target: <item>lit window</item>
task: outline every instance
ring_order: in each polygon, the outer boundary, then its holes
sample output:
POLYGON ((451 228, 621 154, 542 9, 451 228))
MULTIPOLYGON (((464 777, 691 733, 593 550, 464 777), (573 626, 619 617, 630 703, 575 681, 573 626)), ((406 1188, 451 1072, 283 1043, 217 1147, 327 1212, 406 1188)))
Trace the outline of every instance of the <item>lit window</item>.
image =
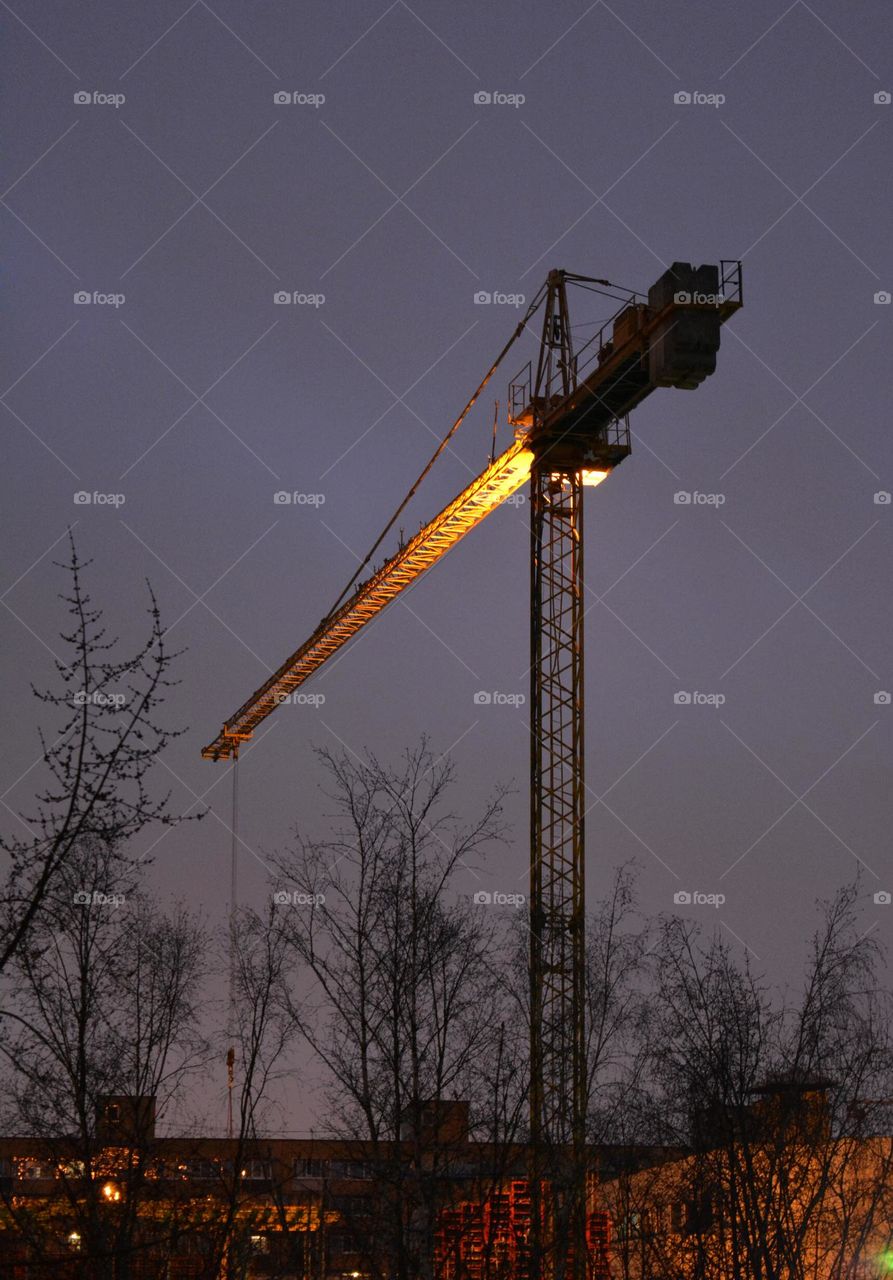
POLYGON ((369 1162, 352 1160, 332 1160, 330 1167, 330 1172, 333 1177, 356 1180, 369 1180, 371 1176, 371 1168, 369 1162))

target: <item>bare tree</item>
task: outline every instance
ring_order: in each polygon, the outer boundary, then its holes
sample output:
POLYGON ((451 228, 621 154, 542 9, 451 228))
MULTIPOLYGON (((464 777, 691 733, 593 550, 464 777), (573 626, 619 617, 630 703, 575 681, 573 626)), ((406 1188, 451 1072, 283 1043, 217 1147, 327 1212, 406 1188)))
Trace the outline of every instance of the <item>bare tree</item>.
POLYGON ((824 909, 799 993, 773 989, 716 936, 704 944, 696 930, 679 920, 664 921, 656 951, 650 1114, 652 1137, 678 1149, 676 1160, 618 1181, 613 1190, 621 1232, 618 1253, 624 1276, 683 1274, 708 1280, 837 1280, 864 1275, 873 1253, 889 1247, 893 1201, 893 1146, 889 1131, 889 1100, 893 1094, 893 1049, 890 996, 881 974, 883 954, 871 930, 859 929, 856 886, 843 889, 824 909))
POLYGON ((249 1242, 274 1229, 282 1246, 276 1258, 266 1259, 265 1276, 303 1274, 309 1219, 291 1193, 293 1169, 282 1165, 263 1136, 277 1112, 270 1092, 289 1071, 289 1053, 298 1033, 298 1015, 292 999, 294 956, 282 913, 272 905, 264 915, 245 908, 232 919, 220 952, 227 951, 233 982, 227 1037, 234 1059, 228 1064, 233 1076, 232 1132, 225 1159, 218 1164, 214 1213, 201 1224, 208 1275, 225 1275, 232 1280, 250 1275, 252 1261, 249 1242))
POLYGON ((56 661, 59 684, 55 690, 33 690, 39 701, 61 713, 61 721, 48 732, 39 731, 43 763, 49 776, 43 791, 36 796, 36 813, 21 816, 30 836, 0 838, 0 847, 8 858, 7 879, 2 902, 1 973, 24 941, 65 862, 80 842, 95 839, 124 858, 129 840, 150 824, 176 822, 168 810, 168 796, 152 798, 146 780, 156 758, 179 732, 164 728, 158 717, 168 689, 172 687, 171 666, 177 655, 168 651, 157 603, 149 587, 149 633, 143 645, 130 655, 116 656, 118 641, 108 635, 101 610, 94 606, 83 580, 90 563, 81 563, 72 537, 66 570, 70 580, 69 590, 61 595, 70 616, 70 627, 60 635, 70 654, 69 662, 56 661))
POLYGON ((462 827, 445 807, 453 770, 424 744, 406 754, 401 771, 391 772, 373 759, 361 764, 344 755, 322 754, 335 784, 333 795, 341 825, 334 839, 324 843, 302 843, 279 863, 278 895, 288 918, 291 942, 311 988, 301 1014, 301 1032, 327 1074, 331 1133, 353 1143, 372 1164, 373 1188, 360 1220, 351 1223, 349 1209, 343 1205, 346 1230, 353 1230, 357 1251, 375 1274, 403 1279, 431 1276, 438 1215, 451 1196, 450 1179, 473 1131, 503 1145, 518 1122, 520 1087, 514 1040, 523 1024, 523 1006, 502 958, 509 953, 499 912, 477 906, 453 887, 459 869, 472 867, 503 834, 499 795, 470 827, 462 827), (470 1116, 455 1104, 459 1098, 472 1101, 475 1109, 470 1116))
POLYGON ((640 1086, 644 1070, 647 1017, 648 957, 653 932, 638 911, 635 892, 636 865, 626 864, 616 869, 609 893, 588 916, 586 939, 586 1046, 588 1079, 587 1140, 591 1145, 627 1142, 632 1135, 627 1115, 630 1092, 640 1086))
POLYGON ((155 1166, 154 1124, 192 1073, 206 1060, 205 1045, 197 1029, 204 958, 204 932, 183 908, 165 916, 140 892, 138 871, 96 835, 82 837, 58 867, 28 934, 13 956, 0 1045, 8 1091, 3 1109, 16 1132, 28 1138, 41 1174, 52 1186, 38 1212, 16 1197, 6 1197, 9 1214, 35 1258, 57 1258, 62 1224, 78 1245, 78 1271, 86 1277, 128 1280, 136 1259, 170 1235, 171 1219, 147 1211, 159 1171, 155 1166), (111 1118, 109 1099, 122 1099, 111 1118))

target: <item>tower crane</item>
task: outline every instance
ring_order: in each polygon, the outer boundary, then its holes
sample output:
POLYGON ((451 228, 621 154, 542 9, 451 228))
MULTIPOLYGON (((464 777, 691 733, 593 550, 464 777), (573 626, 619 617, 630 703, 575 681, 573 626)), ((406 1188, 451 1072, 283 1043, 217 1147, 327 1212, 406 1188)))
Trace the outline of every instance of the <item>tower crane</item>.
POLYGON ((345 591, 309 637, 229 718, 201 756, 212 761, 231 759, 271 712, 363 627, 515 491, 530 484, 530 649, 531 655, 529 956, 531 1049, 531 1276, 585 1280, 587 1273, 586 1113, 587 1109, 584 924, 583 488, 602 482, 630 453, 629 413, 657 387, 696 388, 715 371, 721 326, 743 303, 741 262, 725 260, 698 267, 675 261, 644 294, 620 292, 607 281, 552 269, 511 337, 345 591), (542 323, 538 354, 511 380, 508 399, 514 441, 451 502, 362 582, 357 579, 509 350, 541 309, 542 323), (621 305, 587 342, 575 349, 567 294, 575 287, 606 293, 621 305))

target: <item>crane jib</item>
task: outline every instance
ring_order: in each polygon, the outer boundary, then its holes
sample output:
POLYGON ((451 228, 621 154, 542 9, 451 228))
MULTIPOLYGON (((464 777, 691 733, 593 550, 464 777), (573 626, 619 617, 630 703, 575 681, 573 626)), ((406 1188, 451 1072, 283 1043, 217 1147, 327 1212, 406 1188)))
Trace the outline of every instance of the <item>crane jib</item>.
POLYGON ((444 509, 365 582, 360 584, 350 598, 331 616, 323 620, 308 640, 272 675, 226 723, 217 738, 202 751, 203 757, 214 760, 229 758, 240 741, 250 737, 257 725, 358 631, 510 495, 516 492, 529 478, 533 455, 523 440, 516 441, 444 509))

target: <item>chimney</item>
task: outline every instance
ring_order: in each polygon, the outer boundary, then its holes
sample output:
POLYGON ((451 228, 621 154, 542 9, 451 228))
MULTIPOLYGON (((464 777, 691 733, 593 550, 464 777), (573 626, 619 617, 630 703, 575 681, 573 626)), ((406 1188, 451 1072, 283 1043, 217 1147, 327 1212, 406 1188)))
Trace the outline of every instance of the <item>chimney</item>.
POLYGON ((97 1100, 96 1125, 96 1138, 105 1145, 139 1146, 153 1140, 155 1136, 156 1100, 154 1095, 139 1096, 131 1095, 102 1095, 97 1100))
MULTIPOLYGON (((421 1104, 418 1115, 418 1121, 422 1145, 426 1147, 445 1146, 455 1147, 467 1142, 469 1127, 469 1102, 462 1100, 431 1099, 421 1104)), ((410 1106, 405 1109, 401 1118, 400 1135, 404 1141, 412 1139, 414 1135, 415 1108, 410 1106)))

